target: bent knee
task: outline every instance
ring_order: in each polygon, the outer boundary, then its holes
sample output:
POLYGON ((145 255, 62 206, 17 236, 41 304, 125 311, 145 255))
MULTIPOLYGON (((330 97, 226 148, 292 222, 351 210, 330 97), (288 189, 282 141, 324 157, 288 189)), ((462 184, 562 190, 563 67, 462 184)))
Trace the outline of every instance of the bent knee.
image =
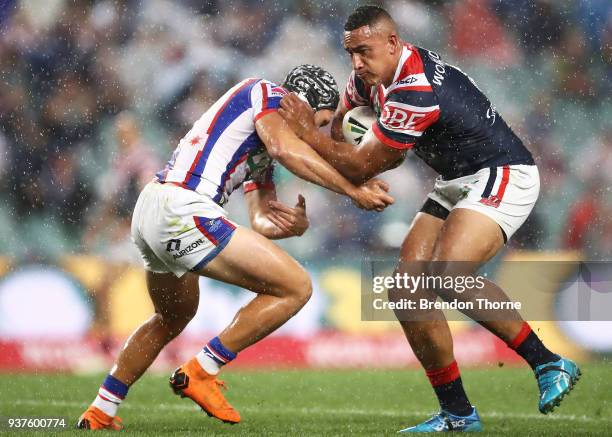
POLYGON ((166 328, 170 337, 173 338, 179 335, 193 318, 195 316, 196 310, 190 310, 179 313, 156 313, 156 316, 159 320, 166 328))
POLYGON ((311 279, 308 273, 304 269, 300 267, 295 273, 292 277, 292 283, 289 288, 288 292, 289 296, 293 299, 298 303, 300 307, 304 306, 309 300, 312 295, 313 290, 312 283, 311 279))

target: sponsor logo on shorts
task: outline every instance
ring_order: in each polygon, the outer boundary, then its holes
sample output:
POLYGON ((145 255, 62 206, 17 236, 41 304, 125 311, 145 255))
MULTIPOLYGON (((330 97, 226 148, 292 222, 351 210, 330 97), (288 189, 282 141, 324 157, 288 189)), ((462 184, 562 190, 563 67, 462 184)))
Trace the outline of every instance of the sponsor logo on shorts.
POLYGON ((206 224, 208 231, 212 233, 218 231, 224 223, 219 219, 210 219, 206 224))
POLYGON ((495 207, 493 208, 497 208, 499 207, 501 203, 501 199, 496 195, 492 195, 491 197, 485 198, 480 199, 479 202, 488 206, 495 207))
POLYGON ((185 248, 176 253, 173 254, 173 259, 177 259, 182 257, 190 253, 194 250, 201 245, 205 243, 205 241, 201 239, 198 239, 185 248))
POLYGON ((172 239, 170 240, 169 240, 166 246, 166 251, 169 252, 175 251, 180 249, 181 241, 180 239, 172 239))
POLYGON ((471 187, 468 185, 463 185, 460 190, 460 194, 459 198, 462 199, 466 198, 470 192, 471 191, 471 187))

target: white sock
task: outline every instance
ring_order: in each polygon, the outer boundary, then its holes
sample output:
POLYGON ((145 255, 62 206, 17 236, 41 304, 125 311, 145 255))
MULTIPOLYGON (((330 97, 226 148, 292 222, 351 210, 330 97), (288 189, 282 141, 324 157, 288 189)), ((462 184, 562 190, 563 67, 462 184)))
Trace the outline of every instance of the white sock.
POLYGON ((201 366, 208 374, 213 375, 217 375, 219 372, 221 367, 218 362, 209 355, 208 355, 203 348, 196 356, 197 360, 201 366))
POLYGON ((92 405, 98 408, 111 417, 115 417, 119 406, 123 399, 120 398, 116 395, 110 392, 101 386, 99 392, 92 405))

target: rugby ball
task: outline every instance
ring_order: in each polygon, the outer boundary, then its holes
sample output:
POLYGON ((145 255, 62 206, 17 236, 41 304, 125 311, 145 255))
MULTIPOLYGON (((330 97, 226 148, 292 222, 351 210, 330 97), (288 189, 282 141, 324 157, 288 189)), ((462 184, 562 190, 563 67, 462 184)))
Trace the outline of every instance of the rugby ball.
POLYGON ((376 115, 370 107, 366 106, 359 106, 348 111, 343 118, 342 129, 343 134, 346 141, 355 145, 359 145, 376 120, 376 115))

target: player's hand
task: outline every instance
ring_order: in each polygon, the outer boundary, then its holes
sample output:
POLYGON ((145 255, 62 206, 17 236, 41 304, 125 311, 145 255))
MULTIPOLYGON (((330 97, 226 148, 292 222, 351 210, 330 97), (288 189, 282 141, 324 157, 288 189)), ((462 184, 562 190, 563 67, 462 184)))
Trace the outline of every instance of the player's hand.
POLYGON ((285 237, 300 236, 305 233, 309 226, 309 221, 306 212, 306 206, 305 199, 300 193, 296 205, 292 208, 278 201, 269 201, 268 204, 270 210, 266 217, 283 232, 285 237))
POLYGON ((388 194, 389 186, 387 183, 379 179, 371 179, 360 186, 353 192, 349 194, 355 204, 360 208, 367 210, 375 210, 380 212, 390 205, 394 203, 394 198, 388 194))
POLYGON ((308 132, 312 130, 316 130, 316 126, 314 118, 314 112, 310 106, 299 98, 296 94, 290 93, 282 98, 278 112, 283 117, 290 127, 299 138, 303 139, 308 132))

